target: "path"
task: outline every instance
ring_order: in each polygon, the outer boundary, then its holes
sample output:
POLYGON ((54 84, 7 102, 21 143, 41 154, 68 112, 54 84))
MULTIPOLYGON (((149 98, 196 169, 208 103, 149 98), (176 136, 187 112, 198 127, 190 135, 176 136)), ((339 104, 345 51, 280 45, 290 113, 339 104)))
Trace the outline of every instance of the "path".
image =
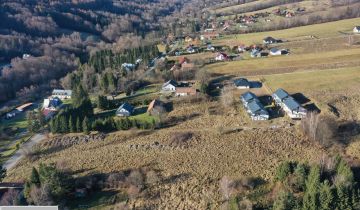
POLYGON ((15 166, 19 161, 19 160, 25 156, 25 151, 31 150, 31 149, 33 146, 46 138, 46 135, 42 134, 35 134, 32 138, 22 145, 20 149, 15 152, 4 164, 3 167, 4 167, 8 170, 15 166))

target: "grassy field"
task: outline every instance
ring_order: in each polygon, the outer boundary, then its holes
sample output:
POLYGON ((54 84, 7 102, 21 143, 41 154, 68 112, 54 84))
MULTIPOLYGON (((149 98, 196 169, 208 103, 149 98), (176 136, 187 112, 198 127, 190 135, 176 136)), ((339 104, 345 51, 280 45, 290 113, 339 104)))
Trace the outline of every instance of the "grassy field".
POLYGON ((288 29, 276 31, 265 32, 245 34, 229 35, 213 41, 213 44, 218 45, 229 44, 235 45, 243 43, 244 44, 251 44, 262 43, 262 41, 265 37, 270 36, 283 39, 290 40, 294 39, 305 38, 311 35, 320 38, 324 38, 335 37, 341 35, 340 31, 341 32, 350 32, 355 26, 359 24, 360 18, 351 19, 343 20, 321 24, 312 25, 299 27, 288 29))

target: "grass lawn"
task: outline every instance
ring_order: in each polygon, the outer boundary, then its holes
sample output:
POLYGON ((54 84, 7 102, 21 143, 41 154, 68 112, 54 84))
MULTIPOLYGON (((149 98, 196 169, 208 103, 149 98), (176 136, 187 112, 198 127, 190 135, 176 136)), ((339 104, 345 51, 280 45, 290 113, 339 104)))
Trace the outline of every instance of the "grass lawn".
POLYGON ((0 153, 1 154, 0 159, 0 163, 2 163, 4 162, 14 154, 17 150, 18 149, 16 145, 24 143, 32 137, 30 136, 32 135, 28 134, 15 141, 14 140, 14 139, 5 140, 1 140, 0 143, 0 148, 2 149, 0 153))
POLYGON ((138 121, 139 122, 144 122, 151 123, 155 120, 156 122, 157 118, 155 117, 150 115, 146 112, 144 113, 132 116, 129 117, 129 119, 138 121))
POLYGON ((360 69, 357 67, 353 68, 350 68, 318 71, 300 72, 278 75, 274 75, 264 76, 266 84, 274 91, 278 88, 282 88, 286 90, 291 93, 301 93, 307 96, 313 96, 320 107, 327 105, 321 101, 317 100, 319 93, 321 98, 325 98, 326 97, 330 99, 332 98, 332 93, 345 93, 359 86, 360 82, 360 69))
POLYGON ((257 43, 262 43, 262 41, 265 37, 270 36, 277 38, 286 39, 290 40, 295 39, 299 37, 303 37, 311 35, 315 36, 319 38, 327 38, 334 37, 340 35, 339 31, 340 32, 347 32, 352 31, 355 25, 358 25, 360 21, 360 18, 353 18, 355 19, 350 19, 320 24, 311 25, 282 30, 256 33, 242 34, 229 35, 213 41, 213 45, 220 45, 232 43, 233 45, 243 43, 247 45, 257 43))
POLYGON ((356 61, 357 61, 360 56, 360 48, 356 48, 354 49, 349 49, 332 51, 317 53, 319 52, 295 55, 283 56, 271 56, 267 58, 251 58, 243 60, 237 61, 217 63, 208 65, 204 68, 208 69, 212 73, 224 74, 247 75, 259 75, 273 73, 283 73, 293 71, 293 69, 301 69, 305 70, 310 69, 311 66, 326 65, 356 61))

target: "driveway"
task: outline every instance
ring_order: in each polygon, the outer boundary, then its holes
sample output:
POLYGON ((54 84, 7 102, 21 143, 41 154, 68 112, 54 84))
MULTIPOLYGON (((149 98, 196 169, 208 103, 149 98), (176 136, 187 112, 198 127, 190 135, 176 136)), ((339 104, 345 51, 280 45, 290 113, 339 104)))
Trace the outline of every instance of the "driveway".
POLYGON ((34 136, 21 146, 21 148, 10 158, 3 164, 3 167, 7 169, 8 170, 14 167, 19 161, 19 160, 25 156, 25 151, 30 151, 33 146, 46 138, 46 135, 42 134, 35 134, 34 136))

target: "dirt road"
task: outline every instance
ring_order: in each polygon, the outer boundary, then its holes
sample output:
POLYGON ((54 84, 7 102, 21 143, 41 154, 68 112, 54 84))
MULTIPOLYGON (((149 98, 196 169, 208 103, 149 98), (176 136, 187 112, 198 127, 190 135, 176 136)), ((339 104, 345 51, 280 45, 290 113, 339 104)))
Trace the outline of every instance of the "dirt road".
POLYGON ((42 134, 35 134, 32 138, 22 145, 20 149, 10 158, 4 163, 3 167, 4 167, 8 170, 15 166, 18 162, 19 160, 25 156, 25 151, 30 151, 33 146, 46 138, 46 135, 42 134))

